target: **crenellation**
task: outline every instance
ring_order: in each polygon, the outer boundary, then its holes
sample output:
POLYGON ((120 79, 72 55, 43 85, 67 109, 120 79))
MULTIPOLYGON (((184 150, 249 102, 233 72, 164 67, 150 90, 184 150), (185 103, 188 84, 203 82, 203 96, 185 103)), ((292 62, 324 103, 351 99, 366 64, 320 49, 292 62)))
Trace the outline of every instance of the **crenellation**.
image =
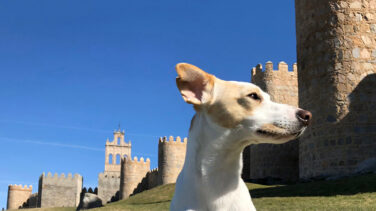
POLYGON ((175 140, 173 136, 169 136, 168 140, 166 136, 165 137, 161 137, 159 138, 159 142, 157 143, 162 144, 186 144, 187 142, 187 138, 184 138, 182 142, 180 135, 179 137, 178 135, 175 140))
POLYGON ((14 185, 10 185, 8 186, 9 190, 13 190, 28 191, 32 191, 32 185, 24 185, 18 184, 18 185, 16 184, 12 184, 14 185))
POLYGON ((265 67, 265 72, 272 71, 273 71, 273 63, 271 61, 267 61, 269 62, 266 62, 265 67))
POLYGON ((279 62, 278 67, 278 71, 282 71, 287 72, 288 71, 288 67, 287 63, 283 62, 285 61, 280 61, 282 62, 279 62))

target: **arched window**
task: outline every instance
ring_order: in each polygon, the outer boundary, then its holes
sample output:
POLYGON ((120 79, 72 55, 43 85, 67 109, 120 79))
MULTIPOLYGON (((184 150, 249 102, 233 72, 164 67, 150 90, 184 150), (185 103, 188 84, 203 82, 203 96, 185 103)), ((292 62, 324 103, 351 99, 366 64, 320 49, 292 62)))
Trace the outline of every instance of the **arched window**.
POLYGON ((120 158, 121 158, 120 154, 117 154, 116 157, 116 164, 120 165, 120 158))
POLYGON ((109 164, 113 164, 113 155, 111 154, 109 154, 109 156, 108 160, 109 158, 108 162, 109 164))
POLYGON ((127 154, 124 154, 123 157, 126 158, 128 157, 127 154))

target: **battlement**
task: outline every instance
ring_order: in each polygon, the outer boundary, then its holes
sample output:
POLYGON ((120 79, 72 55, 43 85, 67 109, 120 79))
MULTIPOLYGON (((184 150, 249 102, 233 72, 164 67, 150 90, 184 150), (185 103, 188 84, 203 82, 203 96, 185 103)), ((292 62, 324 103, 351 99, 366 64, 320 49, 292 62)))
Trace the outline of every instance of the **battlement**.
POLYGON ((151 169, 148 173, 153 173, 158 172, 158 168, 153 168, 155 169, 151 169))
POLYGON ((288 64, 287 64, 283 61, 279 62, 278 67, 279 68, 274 70, 273 65, 274 64, 270 61, 269 61, 265 63, 265 67, 263 70, 262 64, 259 64, 252 68, 252 76, 253 76, 264 73, 265 72, 279 71, 280 72, 291 72, 289 73, 297 72, 297 64, 295 63, 294 62, 292 70, 288 70, 288 64))
POLYGON ((150 159, 148 158, 145 160, 142 156, 138 161, 138 157, 136 155, 133 159, 132 161, 132 158, 125 157, 127 158, 122 158, 122 159, 125 163, 140 164, 150 164, 150 159))
POLYGON ((20 184, 19 185, 15 184, 13 185, 9 185, 8 187, 9 191, 28 191, 32 192, 32 185, 29 186, 25 185, 24 186, 20 184))
POLYGON ((184 137, 183 142, 180 137, 181 136, 177 136, 175 140, 173 136, 170 136, 167 141, 167 137, 166 136, 162 138, 161 136, 159 139, 159 144, 187 144, 187 140, 189 139, 185 138, 184 137))
POLYGON ((278 69, 274 71, 273 63, 269 61, 265 65, 264 69, 260 63, 252 69, 252 75, 251 82, 259 87, 266 92, 271 96, 271 100, 281 103, 289 104, 294 106, 298 106, 298 72, 296 62, 293 66, 291 71, 288 70, 288 65, 283 61, 278 64, 278 69))
POLYGON ((78 174, 74 174, 72 177, 72 173, 68 173, 68 174, 66 177, 64 173, 61 173, 60 176, 56 172, 53 176, 51 172, 48 172, 46 176, 45 172, 44 171, 41 176, 39 177, 44 179, 61 180, 71 180, 82 179, 82 176, 78 174))

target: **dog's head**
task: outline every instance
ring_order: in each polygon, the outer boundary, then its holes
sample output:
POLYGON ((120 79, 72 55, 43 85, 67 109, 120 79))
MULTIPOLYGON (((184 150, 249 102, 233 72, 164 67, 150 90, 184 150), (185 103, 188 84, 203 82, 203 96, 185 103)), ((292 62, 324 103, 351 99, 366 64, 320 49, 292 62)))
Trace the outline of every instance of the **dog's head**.
POLYGON ((207 73, 194 65, 183 63, 179 63, 176 67, 178 76, 176 80, 178 88, 184 100, 188 103, 193 104, 196 112, 205 112, 215 124, 221 127, 238 131, 245 134, 247 141, 257 143, 274 143, 276 144, 283 143, 296 138, 301 134, 308 125, 312 117, 311 112, 283 104, 275 103, 270 100, 270 96, 264 92, 257 86, 251 83, 220 80, 213 75, 207 73))

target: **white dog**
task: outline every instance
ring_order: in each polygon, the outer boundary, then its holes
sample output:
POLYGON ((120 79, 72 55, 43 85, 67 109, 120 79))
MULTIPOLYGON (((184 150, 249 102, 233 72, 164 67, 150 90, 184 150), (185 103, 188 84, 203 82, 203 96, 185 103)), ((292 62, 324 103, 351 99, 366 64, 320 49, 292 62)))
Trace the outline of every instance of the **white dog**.
POLYGON ((250 144, 267 143, 280 144, 296 138, 301 134, 309 123, 312 116, 310 112, 287 105, 272 102, 269 96, 258 87, 250 83, 221 80, 203 71, 197 67, 186 63, 181 63, 176 66, 178 75, 176 82, 182 96, 187 103, 193 104, 196 111, 191 123, 185 161, 183 168, 177 180, 175 192, 170 209, 174 211, 191 210, 209 211, 219 210, 234 211, 255 210, 248 189, 241 178, 242 166, 242 152, 245 147, 250 144))

